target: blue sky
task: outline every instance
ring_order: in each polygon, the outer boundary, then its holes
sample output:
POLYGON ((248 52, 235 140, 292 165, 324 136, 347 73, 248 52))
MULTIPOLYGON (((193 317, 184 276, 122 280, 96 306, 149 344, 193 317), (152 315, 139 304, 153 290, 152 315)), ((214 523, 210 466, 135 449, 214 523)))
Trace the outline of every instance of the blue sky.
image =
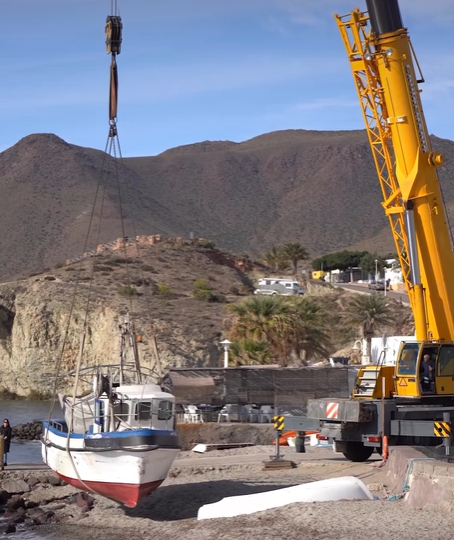
MULTIPOLYGON (((118 58, 120 86, 118 124, 121 146, 125 156, 154 155, 174 146, 207 140, 226 140, 241 141, 269 131, 285 129, 341 130, 363 128, 362 118, 344 48, 332 13, 346 14, 357 6, 366 9, 364 0, 117 0, 124 26, 122 51, 118 58)), ((110 57, 105 53, 104 26, 111 4, 111 0, 3 0, 0 9, 2 24, 2 48, 0 76, 0 152, 30 133, 54 133, 73 144, 103 149, 108 131, 108 84, 110 57)), ((400 0, 403 21, 409 30, 426 82, 423 86, 423 105, 430 134, 454 140, 454 59, 452 30, 454 19, 452 0, 409 0, 400 0)))

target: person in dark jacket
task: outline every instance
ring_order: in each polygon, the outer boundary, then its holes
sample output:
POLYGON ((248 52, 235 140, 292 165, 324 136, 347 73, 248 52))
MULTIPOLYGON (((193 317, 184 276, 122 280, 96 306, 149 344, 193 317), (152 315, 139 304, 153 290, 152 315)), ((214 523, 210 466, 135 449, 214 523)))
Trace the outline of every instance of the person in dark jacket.
POLYGON ((3 437, 3 465, 7 465, 7 454, 9 453, 12 434, 12 429, 8 419, 5 419, 0 429, 0 433, 3 437))

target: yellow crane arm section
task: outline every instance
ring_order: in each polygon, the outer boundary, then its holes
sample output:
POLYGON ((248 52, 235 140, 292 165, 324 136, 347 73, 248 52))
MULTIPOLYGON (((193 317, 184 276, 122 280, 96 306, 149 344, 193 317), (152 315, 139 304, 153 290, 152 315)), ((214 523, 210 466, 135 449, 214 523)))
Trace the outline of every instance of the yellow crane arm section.
POLYGON ((335 16, 350 62, 383 195, 383 207, 389 220, 415 320, 417 340, 454 340, 454 257, 436 168, 444 163, 442 155, 432 151, 421 102, 418 84, 424 80, 417 78, 413 51, 407 29, 402 26, 397 0, 367 0, 369 13, 357 10, 346 16, 335 16))

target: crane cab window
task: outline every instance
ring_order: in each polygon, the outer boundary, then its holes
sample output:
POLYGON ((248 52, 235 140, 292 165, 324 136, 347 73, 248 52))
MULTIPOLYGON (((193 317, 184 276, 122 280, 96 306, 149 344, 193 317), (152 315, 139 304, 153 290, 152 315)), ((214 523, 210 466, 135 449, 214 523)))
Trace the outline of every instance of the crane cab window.
POLYGON ((443 377, 454 377, 454 345, 443 345, 440 350, 439 358, 438 363, 437 375, 443 377))
POLYGON ((398 373, 402 375, 416 375, 416 367, 417 361, 420 345, 417 343, 406 343, 403 347, 400 356, 398 360, 398 373))

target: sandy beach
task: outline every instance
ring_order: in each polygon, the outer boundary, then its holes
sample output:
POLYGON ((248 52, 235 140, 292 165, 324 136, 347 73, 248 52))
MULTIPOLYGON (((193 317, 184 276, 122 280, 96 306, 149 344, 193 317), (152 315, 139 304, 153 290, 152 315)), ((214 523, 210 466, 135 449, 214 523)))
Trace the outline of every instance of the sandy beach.
POLYGON ((77 520, 37 527, 36 534, 62 540, 78 540, 92 537, 94 532, 112 540, 138 540, 153 538, 161 540, 202 540, 209 539, 250 540, 298 537, 307 540, 365 540, 370 538, 391 540, 406 536, 444 540, 451 540, 454 526, 454 516, 451 505, 428 506, 421 510, 410 508, 404 500, 385 500, 388 496, 401 490, 384 467, 380 468, 378 457, 366 463, 354 464, 327 448, 308 448, 307 454, 295 454, 293 449, 283 448, 286 457, 297 461, 297 468, 281 470, 262 470, 264 460, 274 453, 274 448, 265 446, 209 452, 205 454, 181 452, 164 484, 153 494, 139 503, 135 509, 126 509, 111 501, 98 496, 91 511, 79 516, 77 520), (312 481, 350 475, 360 478, 380 500, 327 502, 323 503, 300 503, 241 517, 197 521, 197 512, 202 505, 218 501, 224 497, 261 492, 312 481))

